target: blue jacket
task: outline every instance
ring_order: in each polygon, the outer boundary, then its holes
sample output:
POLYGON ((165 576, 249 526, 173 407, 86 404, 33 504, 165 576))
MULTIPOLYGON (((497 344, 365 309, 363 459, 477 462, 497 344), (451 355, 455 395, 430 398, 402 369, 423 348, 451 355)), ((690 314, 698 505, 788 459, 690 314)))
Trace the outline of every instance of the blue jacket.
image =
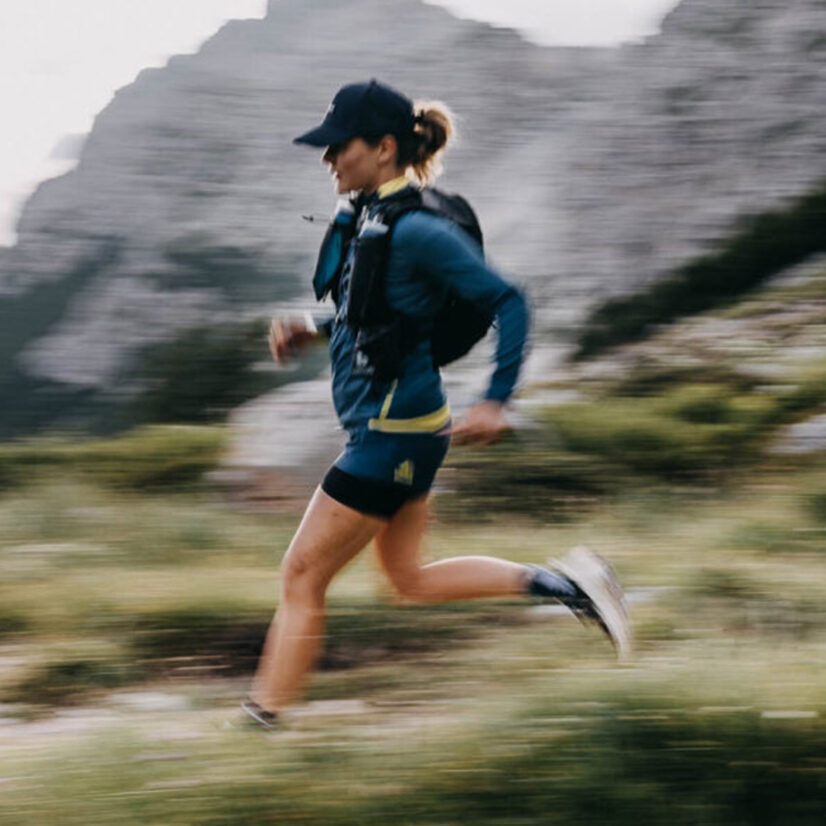
MULTIPOLYGON (((445 301, 449 290, 495 313, 498 336, 496 367, 484 398, 506 402, 512 394, 525 351, 529 320, 526 303, 521 293, 487 266, 479 248, 454 222, 429 212, 413 211, 399 217, 391 237, 386 285, 389 307, 420 321, 425 330, 445 301)), ((429 340, 423 337, 404 357, 401 378, 383 382, 354 371, 355 331, 344 322, 349 267, 344 267, 336 295, 337 314, 322 326, 329 337, 333 382, 333 403, 342 426, 350 432, 363 428, 392 433, 432 433, 443 429, 450 420, 450 412, 438 369, 433 366, 429 340)), ((321 253, 314 285, 318 298, 326 292, 344 254, 351 263, 352 247, 346 251, 334 230, 342 230, 356 218, 345 211, 334 215, 333 232, 321 253)), ((377 211, 380 201, 409 184, 406 179, 397 179, 382 186, 365 207, 370 218, 377 211)))

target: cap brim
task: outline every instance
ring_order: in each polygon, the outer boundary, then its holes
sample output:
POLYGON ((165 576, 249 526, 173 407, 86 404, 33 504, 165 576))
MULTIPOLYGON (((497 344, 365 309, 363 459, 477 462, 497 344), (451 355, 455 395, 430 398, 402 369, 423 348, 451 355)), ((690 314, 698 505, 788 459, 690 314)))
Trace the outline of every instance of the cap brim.
POLYGON ((324 147, 345 142, 355 136, 350 131, 334 125, 322 123, 321 125, 293 139, 293 144, 302 144, 317 147, 324 147))

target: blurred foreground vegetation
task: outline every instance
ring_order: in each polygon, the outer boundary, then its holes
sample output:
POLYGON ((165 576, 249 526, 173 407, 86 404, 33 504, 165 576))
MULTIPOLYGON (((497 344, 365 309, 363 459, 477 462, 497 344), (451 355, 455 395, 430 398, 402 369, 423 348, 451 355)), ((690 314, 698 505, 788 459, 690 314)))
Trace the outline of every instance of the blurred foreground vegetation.
POLYGON ((735 305, 677 325, 602 361, 580 363, 533 392, 536 424, 489 451, 454 451, 442 473, 427 558, 481 553, 537 564, 584 541, 611 558, 632 598, 638 655, 622 668, 597 630, 522 600, 419 606, 398 604, 366 552, 336 580, 329 597, 328 644, 305 701, 288 712, 288 731, 271 735, 243 727, 237 712, 277 599, 277 566, 300 517, 242 509, 202 476, 218 461, 228 433, 223 426, 149 426, 115 439, 78 442, 55 438, 0 445, 0 823, 27 826, 107 824, 376 824, 674 824, 678 826, 811 826, 822 823, 826 804, 826 474, 823 450, 801 455, 774 450, 789 426, 817 415, 826 403, 826 270, 801 280, 770 284, 735 305), (563 391, 571 400, 550 406, 542 395, 563 391))
POLYGON ((117 478, 77 472, 67 464, 6 491, 0 500, 0 823, 19 824, 372 824, 521 823, 820 824, 826 796, 826 691, 822 667, 826 638, 826 474, 820 461, 802 459, 752 466, 748 475, 724 486, 665 483, 596 494, 587 509, 572 508, 562 520, 513 515, 488 524, 436 523, 430 540, 429 557, 481 552, 534 563, 585 540, 611 557, 634 598, 638 656, 630 666, 618 667, 599 632, 520 601, 410 607, 396 603, 366 553, 337 580, 330 596, 329 644, 305 702, 288 715, 289 731, 272 735, 240 727, 235 705, 244 692, 277 597, 276 566, 298 519, 230 507, 209 486, 187 483, 137 491, 117 478))
POLYGON ((197 485, 203 474, 217 465, 224 443, 225 433, 220 427, 164 426, 147 426, 111 439, 75 439, 47 437, 0 444, 0 489, 30 484, 33 480, 68 475, 97 483, 110 488, 140 491, 197 485))

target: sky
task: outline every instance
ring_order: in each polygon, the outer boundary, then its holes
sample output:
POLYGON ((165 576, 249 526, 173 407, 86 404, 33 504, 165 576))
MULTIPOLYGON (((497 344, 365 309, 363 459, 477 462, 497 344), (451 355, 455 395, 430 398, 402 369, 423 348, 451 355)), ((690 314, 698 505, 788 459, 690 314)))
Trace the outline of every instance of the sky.
POLYGON ((483 20, 492 24, 518 29, 525 38, 540 45, 555 46, 616 46, 622 43, 638 41, 657 32, 665 15, 678 4, 678 0, 423 0, 429 4, 442 6, 459 17, 483 20))
MULTIPOLYGON (((73 167, 83 136, 91 129, 95 115, 105 107, 117 89, 132 82, 144 67, 163 66, 171 55, 193 52, 228 19, 263 18, 267 0, 0 0, 0 115, 4 124, 0 134, 0 245, 9 246, 15 243, 14 227, 22 205, 40 181, 64 173, 73 167)), ((593 45, 614 46, 655 34, 664 16, 679 0, 451 0, 424 0, 461 16, 516 28, 530 41, 546 45, 593 45)))
POLYGON ((0 0, 0 111, 4 127, 0 131, 0 246, 14 243, 13 227, 23 202, 40 181, 67 171, 75 164, 73 159, 54 157, 54 151, 67 135, 81 135, 90 131, 95 115, 105 107, 117 89, 132 82, 143 68, 164 65, 171 55, 196 51, 229 18, 264 17, 267 0, 0 0))

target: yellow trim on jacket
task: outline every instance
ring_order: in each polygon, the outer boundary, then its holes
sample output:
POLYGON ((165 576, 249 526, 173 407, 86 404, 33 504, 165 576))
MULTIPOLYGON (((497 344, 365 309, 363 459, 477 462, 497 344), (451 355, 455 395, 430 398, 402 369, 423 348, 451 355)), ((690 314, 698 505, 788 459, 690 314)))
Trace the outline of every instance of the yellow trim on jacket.
POLYGON ((400 176, 386 182, 378 187, 377 192, 379 199, 385 198, 403 189, 411 184, 410 179, 405 176, 400 176))
POLYGON ((379 415, 378 420, 383 420, 387 419, 392 402, 395 391, 398 385, 398 379, 395 379, 392 383, 383 403, 379 415))

